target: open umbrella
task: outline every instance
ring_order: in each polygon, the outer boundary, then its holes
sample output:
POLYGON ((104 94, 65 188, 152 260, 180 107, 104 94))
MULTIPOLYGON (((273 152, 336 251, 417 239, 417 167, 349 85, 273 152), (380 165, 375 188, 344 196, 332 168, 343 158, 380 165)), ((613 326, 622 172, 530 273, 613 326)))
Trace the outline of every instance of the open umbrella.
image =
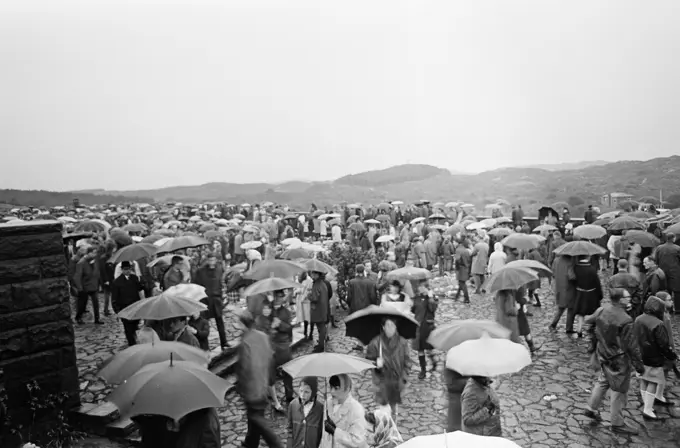
POLYGON ((463 226, 460 224, 452 224, 444 233, 445 235, 449 235, 454 236, 460 233, 464 230, 463 226))
POLYGON ((286 260, 266 260, 254 266, 256 267, 243 274, 244 278, 252 280, 262 280, 270 277, 291 278, 307 270, 304 266, 294 262, 286 260))
POLYGON ((107 231, 109 228, 104 224, 98 221, 91 220, 87 220, 81 222, 74 225, 73 232, 92 232, 94 233, 107 231))
POLYGON ((288 289, 299 288, 300 284, 282 278, 270 277, 256 282, 246 288, 243 294, 247 297, 253 296, 259 294, 288 289))
POLYGON ((581 256, 585 256, 600 255, 604 254, 606 250, 597 245, 587 241, 579 240, 581 241, 575 241, 569 242, 560 246, 553 251, 555 255, 581 256))
POLYGON ((109 234, 111 239, 112 239, 120 246, 125 246, 129 245, 133 243, 131 236, 126 232, 118 228, 110 230, 109 234))
POLYGON ((345 374, 353 374, 360 373, 366 370, 375 368, 373 362, 354 356, 337 353, 317 353, 298 357, 288 362, 282 366, 283 370, 294 378, 309 376, 329 378, 334 375, 345 374))
POLYGON ((419 223, 425 220, 427 218, 422 217, 419 217, 412 219, 410 222, 411 225, 419 223))
POLYGON ((153 234, 145 237, 141 240, 141 243, 155 244, 154 243, 166 237, 160 234, 153 234))
POLYGON ((282 259, 289 260, 293 260, 310 258, 310 253, 300 248, 295 248, 291 249, 288 249, 283 252, 280 257, 282 259))
POLYGON ((607 231, 603 227, 599 225, 589 224, 585 224, 579 226, 574 229, 574 235, 582 239, 591 240, 598 239, 606 235, 607 231))
POLYGON ((539 246, 539 242, 535 235, 529 235, 521 233, 514 233, 504 238, 500 243, 505 247, 515 248, 519 250, 530 250, 539 246))
POLYGON ((511 218, 507 217, 498 217, 500 218, 496 218, 497 225, 498 224, 504 224, 511 223, 513 222, 511 218))
POLYGON ((209 230, 204 233, 204 236, 206 239, 217 238, 223 235, 219 230, 209 230))
POLYGON ((120 384, 127 380, 143 367, 150 364, 167 361, 172 353, 174 359, 180 361, 190 361, 202 366, 207 367, 209 358, 207 352, 195 347, 179 342, 175 342, 157 341, 152 343, 138 344, 131 346, 109 358, 104 364, 103 368, 99 371, 99 376, 111 384, 120 384))
POLYGON ((118 313, 118 317, 129 320, 138 320, 142 319, 153 320, 162 320, 177 317, 190 316, 199 312, 206 311, 207 307, 203 304, 193 299, 171 294, 167 294, 166 291, 160 295, 136 302, 130 305, 118 313))
POLYGON ((406 339, 413 339, 416 335, 418 324, 413 318, 395 309, 381 307, 374 305, 369 306, 350 315, 345 318, 346 332, 346 336, 358 339, 364 344, 369 344, 371 340, 380 334, 382 321, 387 318, 394 320, 399 334, 406 339))
POLYGON ((256 249, 262 246, 262 242, 254 240, 255 241, 249 241, 240 245, 241 249, 246 250, 256 249))
POLYGON ((191 283, 181 283, 183 284, 176 285, 169 288, 164 291, 163 294, 170 296, 176 297, 182 299, 187 299, 191 300, 198 301, 207 297, 206 288, 200 285, 191 283))
POLYGON ((557 230, 557 227, 547 224, 542 224, 533 229, 533 232, 538 233, 545 232, 543 231, 550 232, 557 230))
POLYGON ((522 267, 514 267, 504 266, 491 276, 487 281, 484 288, 491 293, 503 290, 515 290, 532 281, 535 281, 539 279, 538 275, 531 269, 522 267))
POLYGON ((122 248, 115 252, 109 260, 110 263, 117 264, 123 261, 134 261, 153 255, 157 252, 157 247, 152 244, 146 243, 137 243, 122 248))
POLYGON ((432 277, 432 273, 428 270, 423 268, 419 268, 411 266, 407 266, 402 268, 396 269, 387 273, 386 278, 388 280, 421 280, 428 279, 432 277))
POLYGON ((531 364, 531 356, 528 350, 522 345, 506 339, 491 338, 488 334, 484 334, 480 339, 466 341, 450 349, 447 354, 446 367, 455 371, 464 376, 471 376, 494 377, 501 375, 515 373, 531 364))
POLYGON ((306 269, 307 271, 324 273, 332 275, 337 275, 338 271, 331 266, 319 260, 314 258, 303 262, 302 264, 306 269))
POLYGON ((615 218, 612 220, 609 226, 609 230, 628 230, 635 229, 644 230, 645 228, 643 223, 637 219, 626 215, 615 218))
POLYGON ((147 228, 144 224, 136 223, 131 223, 133 224, 128 224, 122 227, 122 230, 129 232, 139 233, 143 232, 147 230, 147 228))
POLYGON ((193 248, 205 245, 209 245, 211 243, 204 238, 196 236, 181 236, 173 239, 160 246, 158 252, 161 253, 168 252, 172 252, 188 248, 193 248))
POLYGON ((652 248, 657 246, 661 243, 659 239, 654 235, 646 231, 640 230, 630 230, 626 232, 626 237, 628 241, 634 244, 638 244, 642 247, 652 248))
MULTIPOLYGON (((167 255, 165 256, 159 257, 153 260, 147 264, 147 267, 150 268, 157 266, 164 268, 170 265, 173 257, 177 255, 167 255)), ((184 260, 184 264, 188 270, 190 268, 189 260, 190 262, 190 257, 186 256, 179 256, 184 260)))
POLYGON ((391 217, 387 215, 383 214, 377 215, 375 219, 378 221, 385 221, 389 222, 391 221, 391 217))
POLYGON ((380 221, 373 219, 368 219, 364 221, 364 224, 375 225, 379 225, 380 223, 380 221))
POLYGON ((147 414, 164 416, 177 420, 194 411, 205 408, 220 407, 224 405, 225 395, 231 384, 203 367, 189 361, 175 361, 171 359, 168 361, 146 365, 109 395, 108 400, 116 405, 122 414, 129 417, 147 414))
POLYGON ((452 448, 456 447, 473 448, 521 448, 521 446, 510 440, 501 437, 485 436, 477 435, 461 431, 457 431, 444 434, 417 436, 399 445, 398 448, 452 448))
POLYGON ((428 338, 427 342, 437 349, 447 352, 452 348, 468 340, 475 339, 479 339, 482 335, 487 334, 494 338, 510 339, 511 331, 497 322, 485 320, 458 320, 440 327, 432 331, 428 338))
POLYGON ((534 260, 516 260, 509 262, 505 265, 506 267, 527 268, 537 271, 538 275, 542 274, 552 276, 552 270, 542 263, 538 261, 534 260))
POLYGON ((303 242, 300 239, 296 238, 287 238, 280 242, 284 246, 289 246, 295 244, 299 244, 303 242))
POLYGON ((353 222, 355 223, 350 224, 348 228, 349 230, 356 231, 364 231, 366 230, 364 225, 362 223, 358 222, 353 222))
POLYGON ((496 227, 498 228, 491 229, 488 233, 488 234, 499 238, 503 238, 513 233, 509 228, 505 227, 496 227))
POLYGON ((394 237, 390 235, 382 235, 376 239, 376 242, 381 243, 389 242, 394 240, 394 237))

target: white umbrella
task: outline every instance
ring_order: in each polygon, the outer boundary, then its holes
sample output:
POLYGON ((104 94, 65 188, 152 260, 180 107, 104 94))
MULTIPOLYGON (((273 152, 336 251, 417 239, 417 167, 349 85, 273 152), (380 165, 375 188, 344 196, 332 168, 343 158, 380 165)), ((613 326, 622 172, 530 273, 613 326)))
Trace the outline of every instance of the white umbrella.
POLYGON ((521 446, 512 441, 501 437, 481 436, 468 433, 461 431, 457 431, 445 434, 429 435, 415 437, 402 444, 398 445, 398 448, 452 448, 456 447, 473 448, 521 448, 521 446))
POLYGON ((383 235, 379 237, 378 237, 376 241, 376 242, 381 243, 382 243, 394 240, 394 237, 390 235, 383 235))
POLYGON ((505 374, 516 373, 531 364, 531 355, 524 345, 504 339, 494 339, 485 333, 480 339, 466 341, 450 349, 447 354, 446 367, 456 371, 465 376, 471 376, 494 377, 505 374))

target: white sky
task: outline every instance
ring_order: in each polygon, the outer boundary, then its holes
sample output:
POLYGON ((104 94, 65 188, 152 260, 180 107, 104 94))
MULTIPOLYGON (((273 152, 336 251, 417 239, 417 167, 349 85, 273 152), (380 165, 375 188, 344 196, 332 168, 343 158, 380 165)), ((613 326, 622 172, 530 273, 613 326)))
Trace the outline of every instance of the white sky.
POLYGON ((211 182, 273 182, 294 179, 321 180, 402 163, 426 163, 460 171, 480 171, 504 166, 594 160, 644 159, 677 154, 680 65, 680 0, 631 1, 625 0, 497 0, 386 1, 372 0, 177 1, 111 0, 60 1, 4 0, 0 2, 0 146, 4 166, 0 187, 61 190, 91 188, 131 189, 211 182))

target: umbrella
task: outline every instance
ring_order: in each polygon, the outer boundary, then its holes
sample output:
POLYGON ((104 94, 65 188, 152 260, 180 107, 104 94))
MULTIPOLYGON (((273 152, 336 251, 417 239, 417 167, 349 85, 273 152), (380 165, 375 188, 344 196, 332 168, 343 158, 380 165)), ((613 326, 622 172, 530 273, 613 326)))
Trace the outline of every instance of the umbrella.
POLYGON ((336 218, 328 221, 328 225, 332 226, 336 225, 340 225, 341 224, 341 220, 336 218))
MULTIPOLYGON (((173 257, 178 255, 166 255, 166 256, 159 257, 153 260, 147 264, 148 269, 157 266, 161 267, 159 268, 164 268, 170 265, 173 257)), ((190 262, 190 257, 188 256, 179 255, 184 261, 184 263, 187 269, 191 269, 190 268, 189 260, 190 262)))
POLYGON ((245 297, 255 296, 254 295, 287 289, 295 288, 299 288, 300 284, 282 278, 272 277, 254 283, 247 288, 244 293, 245 297))
POLYGON ((186 298, 167 293, 171 288, 160 295, 136 302, 130 305, 118 313, 118 317, 129 320, 138 320, 142 319, 155 320, 162 320, 177 317, 190 316, 198 312, 206 311, 207 307, 203 304, 190 298, 186 298))
POLYGON ((589 224, 585 224, 579 226, 574 229, 574 235, 578 237, 583 239, 590 240, 598 239, 606 235, 607 231, 603 227, 599 225, 589 224))
POLYGON ((125 261, 135 261, 155 254, 158 248, 152 244, 146 243, 140 243, 129 245, 117 250, 109 260, 110 263, 116 264, 125 261))
POLYGON ((253 240, 255 241, 251 241, 241 244, 241 249, 246 250, 256 249, 262 246, 262 242, 261 241, 257 241, 253 240))
POLYGON ((172 352, 173 359, 180 361, 190 361, 202 366, 207 366, 209 358, 207 352, 195 347, 179 342, 171 342, 160 341, 150 343, 133 345, 118 353, 105 361, 104 366, 99 372, 99 376, 111 384, 118 384, 122 383, 131 377, 144 366, 155 363, 163 362, 169 359, 172 352))
POLYGON ((350 204, 346 206, 349 209, 358 209, 362 207, 358 204, 350 204))
POLYGON ((387 273, 386 280, 421 280, 428 279, 432 277, 432 273, 428 270, 423 268, 419 268, 411 266, 407 266, 402 268, 396 269, 387 273))
POLYGON ((492 229, 487 233, 490 235, 497 237, 505 237, 513 233, 511 230, 506 227, 499 227, 497 228, 492 229))
POLYGON ((660 244, 660 240, 654 235, 646 231, 638 230, 630 230, 626 232, 626 237, 630 243, 638 244, 642 247, 646 247, 651 248, 658 246, 660 244))
POLYGON ((138 223, 134 223, 132 224, 128 224, 122 227, 122 230, 129 232, 139 233, 143 232, 147 230, 147 228, 145 225, 138 223))
POLYGON ((204 233, 204 237, 208 239, 215 238, 222 236, 222 233, 218 230, 209 230, 204 233))
POLYGON ((428 219, 446 219, 446 215, 445 217, 444 215, 437 213, 430 215, 428 219))
POLYGON ((282 366, 283 370, 288 373, 291 377, 296 378, 308 376, 321 377, 330 377, 334 375, 345 374, 356 374, 376 367, 373 363, 365 359, 350 355, 335 353, 317 353, 298 357, 288 362, 282 366))
POLYGON ((636 211, 629 213, 626 215, 637 219, 647 219, 653 216, 655 216, 651 214, 643 211, 636 211))
POLYGON ((325 213, 323 210, 316 210, 312 215, 313 217, 317 217, 317 218, 321 216, 325 213))
POLYGON ((539 242, 537 238, 533 235, 529 235, 520 233, 514 233, 504 238, 501 242, 505 248, 506 247, 515 248, 521 250, 530 250, 539 246, 539 242))
POLYGON ((676 236, 680 236, 680 223, 677 223, 670 226, 666 229, 664 233, 672 233, 676 235, 676 236))
POLYGON ((472 222, 466 226, 466 229, 469 230, 478 230, 482 229, 487 228, 487 225, 483 222, 478 222, 474 221, 476 222, 472 222))
POLYGON ((310 253, 300 248, 295 248, 286 250, 281 254, 280 258, 287 260, 294 260, 304 258, 310 258, 310 253))
POLYGON ((437 349, 447 352, 452 348, 468 340, 479 339, 485 333, 495 338, 510 339, 511 331, 500 324, 496 322, 487 320, 459 320, 437 328, 430 334, 427 342, 437 349))
POLYGON ((296 238, 287 238, 280 242, 284 246, 288 246, 294 244, 300 244, 302 241, 300 239, 296 238))
POLYGON ((500 437, 477 435, 461 431, 449 432, 451 433, 433 435, 417 436, 399 445, 398 448, 452 448, 456 447, 475 448, 521 448, 521 446, 510 440, 500 437))
POLYGON ((531 269, 523 267, 510 267, 506 265, 491 276, 486 282, 485 289, 491 293, 503 290, 516 290, 528 283, 539 279, 538 275, 531 269))
POLYGON ((460 233, 464 230, 462 225, 460 224, 452 224, 444 233, 445 235, 449 235, 454 236, 460 233))
POLYGON ((169 241, 170 241, 174 238, 170 237, 162 237, 162 238, 154 242, 153 244, 158 248, 162 246, 169 241))
POLYGON ((206 408, 215 408, 223 406, 225 395, 231 384, 211 372, 204 367, 188 361, 174 361, 171 356, 169 361, 147 365, 141 369, 109 395, 108 400, 118 407, 122 415, 130 417, 147 414, 164 416, 177 420, 194 411, 206 408))
POLYGON ((511 223, 513 222, 511 218, 507 217, 498 217, 500 218, 496 218, 497 225, 498 224, 502 224, 511 223))
POLYGON ((481 221, 482 225, 483 223, 485 227, 488 228, 494 227, 497 223, 496 219, 492 218, 488 218, 481 221))
POLYGON ((307 270, 306 268, 299 264, 285 260, 266 260, 254 266, 256 267, 243 274, 244 278, 252 280, 262 280, 270 277, 291 278, 307 270))
POLYGON ((302 264, 307 271, 324 273, 332 275, 337 275, 338 271, 331 266, 315 258, 306 261, 302 264))
POLYGON ((141 240, 141 243, 145 243, 152 244, 166 237, 162 236, 164 235, 157 234, 153 234, 145 237, 141 240))
POLYGON ((176 234, 175 233, 173 230, 167 229, 159 229, 154 231, 154 234, 156 234, 160 235, 164 237, 172 237, 176 234))
POLYGON ((478 339, 465 341, 449 350, 447 354, 446 367, 455 371, 464 376, 471 376, 494 377, 501 375, 515 373, 531 364, 531 356, 528 350, 521 344, 505 339, 491 338, 487 333, 478 339))
POLYGON ((413 318, 395 309, 387 308, 374 305, 369 306, 350 315, 345 318, 346 332, 346 336, 358 339, 364 344, 369 344, 374 338, 380 334, 382 320, 386 318, 393 319, 396 324, 398 333, 405 339, 413 339, 416 335, 418 324, 413 318))
POLYGON ((542 224, 544 225, 540 225, 533 229, 533 232, 540 233, 544 231, 551 232, 557 230, 557 227, 547 224, 542 224))
POLYGON ((365 231, 365 228, 363 224, 359 222, 355 222, 351 224, 350 224, 348 228, 349 230, 356 231, 365 231))
POLYGON ((121 229, 116 228, 110 231, 110 237, 120 246, 125 246, 129 245, 133 243, 131 236, 126 232, 121 229))
POLYGON ((205 233, 206 232, 216 229, 216 225, 211 223, 204 223, 206 224, 202 224, 199 228, 199 232, 205 233))
POLYGON ((505 266, 511 267, 522 268, 527 268, 535 270, 539 274, 546 274, 550 276, 552 275, 552 270, 544 264, 538 261, 534 260, 515 260, 507 263, 505 266))
POLYGON ((460 205, 460 202, 449 202, 445 204, 446 209, 447 208, 454 208, 460 205))
POLYGON ((611 222, 611 218, 605 218, 601 219, 598 219, 593 222, 592 225, 596 225, 606 227, 604 226, 609 226, 611 222))
POLYGON ((419 223, 425 220, 425 218, 423 217, 419 217, 412 219, 410 223, 411 225, 419 223))
POLYGON ((390 235, 382 235, 376 239, 376 242, 381 243, 392 241, 394 240, 394 237, 390 235))
POLYGON ((245 218, 245 216, 241 214, 235 214, 234 213, 233 218, 241 220, 244 220, 245 218))
POLYGON ((186 299, 198 301, 207 297, 206 288, 200 285, 191 283, 183 283, 178 285, 173 286, 165 290, 163 294, 164 294, 180 298, 181 299, 186 299))
POLYGON ((197 222, 202 221, 202 218, 200 216, 194 215, 189 218, 189 221, 193 222, 197 222))
POLYGON ((380 224, 380 221, 373 219, 368 219, 364 221, 364 224, 376 225, 380 224))
POLYGON ((103 232, 109 229, 103 224, 97 221, 90 220, 86 220, 74 225, 73 232, 92 232, 94 233, 103 232))
POLYGON ((391 210, 392 206, 391 204, 385 203, 380 203, 377 207, 377 209, 382 210, 391 210))
POLYGON ((621 216, 612 220, 609 226, 610 230, 627 230, 636 229, 645 230, 645 225, 638 220, 634 218, 627 216, 621 216))
POLYGON ((180 237, 174 238, 161 246, 158 251, 159 253, 168 252, 172 252, 183 249, 189 248, 193 248, 205 245, 209 245, 211 243, 204 238, 196 236, 182 236, 180 237))
POLYGON ((574 241, 561 245, 553 251, 555 255, 581 256, 603 255, 606 251, 606 250, 599 246, 590 242, 581 240, 582 241, 574 241))
POLYGON ((76 219, 69 216, 62 216, 57 218, 57 220, 58 220, 65 223, 74 223, 78 221, 76 219))
POLYGON ((375 219, 379 221, 391 221, 391 217, 387 215, 383 214, 376 216, 376 218, 375 219))

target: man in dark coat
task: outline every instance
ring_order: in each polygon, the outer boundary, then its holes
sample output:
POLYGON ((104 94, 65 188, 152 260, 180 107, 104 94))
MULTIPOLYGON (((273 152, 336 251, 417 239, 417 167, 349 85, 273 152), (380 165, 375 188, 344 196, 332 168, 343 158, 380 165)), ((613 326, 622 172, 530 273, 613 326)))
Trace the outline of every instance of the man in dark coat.
POLYGON ((329 311, 329 292, 320 272, 312 272, 311 277, 313 280, 310 296, 310 321, 312 325, 312 333, 314 325, 317 327, 319 338, 318 344, 314 347, 313 352, 318 353, 325 351, 325 347, 327 331, 327 326, 329 311))
POLYGON ((617 288, 622 288, 627 290, 631 297, 630 308, 629 313, 633 319, 642 313, 642 288, 639 280, 635 275, 628 273, 628 262, 625 260, 618 260, 618 273, 610 277, 608 284, 608 287, 610 291, 617 288))
MULTIPOLYGON (((132 273, 132 265, 128 260, 121 263, 123 274, 113 280, 111 287, 112 306, 115 313, 119 313, 123 309, 132 304, 144 298, 144 288, 140 280, 136 275, 132 273)), ((123 326, 125 336, 129 346, 136 345, 136 334, 140 320, 133 320, 121 319, 123 326)))
POLYGON ((584 219, 587 224, 592 224, 595 220, 595 214, 592 205, 588 205, 588 209, 585 211, 584 215, 584 219))
POLYGON ((550 331, 555 331, 558 324, 565 310, 567 311, 566 328, 566 332, 569 336, 574 333, 573 327, 575 319, 575 309, 576 289, 574 267, 574 261, 572 257, 568 256, 556 256, 551 266, 554 279, 553 286, 557 308, 553 319, 549 327, 550 331))
POLYGON ((680 248, 675 243, 675 234, 671 233, 665 233, 665 243, 658 247, 656 249, 654 258, 658 267, 662 269, 666 277, 668 291, 672 294, 674 305, 675 313, 680 315, 680 248))
POLYGON ((194 283, 205 287, 207 298, 207 305, 208 309, 205 316, 207 319, 214 318, 219 335, 222 350, 227 349, 227 343, 223 313, 224 305, 223 296, 224 273, 221 264, 217 264, 217 257, 213 252, 207 256, 205 264, 197 270, 194 283))
POLYGON ((100 315, 98 295, 100 284, 100 269, 98 265, 97 254, 97 250, 93 245, 87 249, 86 253, 77 264, 73 278, 74 282, 74 287, 78 295, 76 322, 82 324, 82 317, 86 310, 88 298, 90 299, 92 304, 95 324, 103 324, 100 319, 100 315))
POLYGON ((463 239, 456 249, 454 262, 455 264, 456 277, 458 281, 458 290, 454 299, 454 300, 458 300, 460 294, 463 293, 465 298, 464 303, 470 303, 469 294, 467 287, 467 282, 470 277, 470 272, 472 261, 471 254, 468 249, 468 243, 466 239, 463 239))
MULTIPOLYGON (((347 300, 350 310, 350 314, 363 309, 371 305, 379 305, 379 300, 377 293, 377 284, 371 278, 366 276, 365 271, 365 266, 361 264, 355 267, 356 276, 348 282, 347 296, 347 300)), ((363 351, 364 347, 359 343, 353 349, 363 351)))

